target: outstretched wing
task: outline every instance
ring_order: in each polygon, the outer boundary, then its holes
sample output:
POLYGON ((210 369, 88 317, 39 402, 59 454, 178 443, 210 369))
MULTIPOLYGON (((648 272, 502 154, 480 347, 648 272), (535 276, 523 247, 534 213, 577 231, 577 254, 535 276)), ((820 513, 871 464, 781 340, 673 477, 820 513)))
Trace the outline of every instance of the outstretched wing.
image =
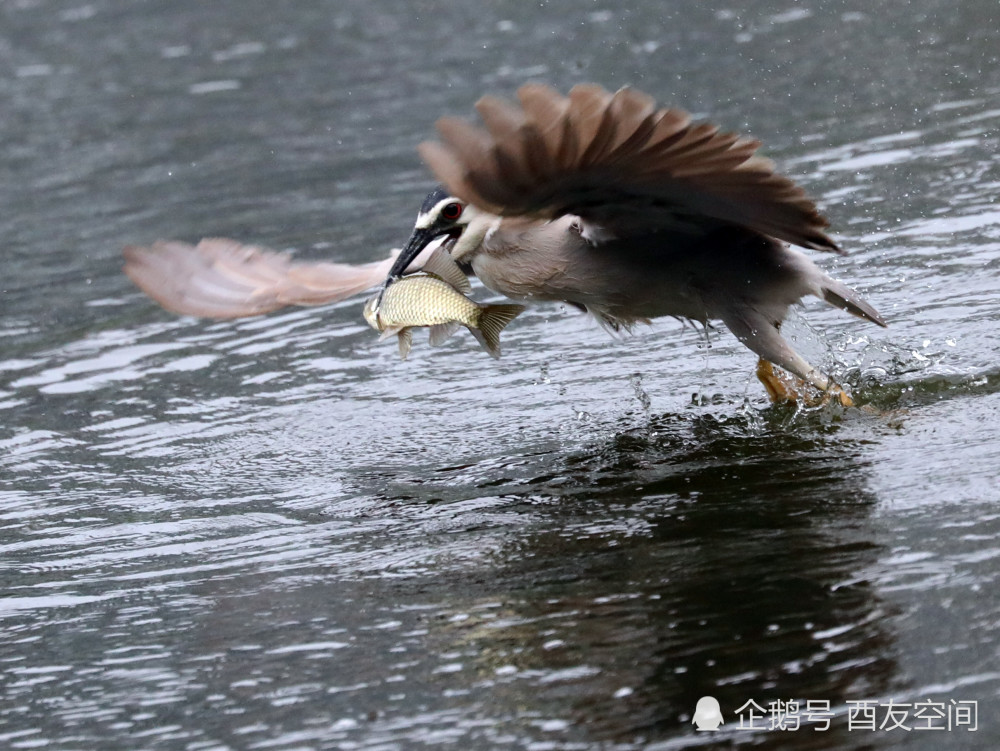
POLYGON ((384 280, 398 251, 383 261, 361 265, 295 261, 287 254, 222 238, 206 238, 195 246, 177 241, 158 241, 149 247, 129 246, 124 249, 125 262, 124 271, 137 286, 168 310, 181 314, 215 318, 233 318, 257 315, 290 305, 318 305, 342 300, 376 286, 384 280))
POLYGON ((545 85, 529 84, 518 89, 519 106, 494 97, 482 97, 476 107, 486 127, 482 129, 456 118, 442 118, 436 123, 442 141, 421 144, 419 153, 452 194, 489 212, 505 216, 523 215, 549 219, 572 213, 612 235, 622 237, 665 230, 702 232, 724 224, 739 225, 803 247, 841 252, 823 230, 829 224, 800 187, 776 171, 772 162, 755 154, 760 142, 722 131, 710 124, 692 124, 688 114, 678 109, 658 109, 651 97, 627 87, 613 94, 596 85, 577 85, 566 98, 545 85))

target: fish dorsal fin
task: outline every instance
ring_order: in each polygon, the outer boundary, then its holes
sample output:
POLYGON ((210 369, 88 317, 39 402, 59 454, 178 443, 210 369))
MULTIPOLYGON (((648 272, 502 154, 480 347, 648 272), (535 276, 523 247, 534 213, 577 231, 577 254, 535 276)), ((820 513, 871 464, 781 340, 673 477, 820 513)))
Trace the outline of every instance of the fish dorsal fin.
POLYGON ((438 346, 452 336, 458 329, 460 324, 456 321, 444 323, 430 326, 429 340, 430 346, 438 346))
POLYGON ((472 290, 471 284, 465 274, 447 251, 442 248, 438 248, 431 255, 421 270, 439 278, 447 283, 463 294, 469 294, 472 290))
POLYGON ((499 305, 488 305, 483 308, 477 328, 470 329, 482 346, 493 357, 499 360, 500 354, 499 336, 503 329, 524 310, 526 306, 514 304, 501 304, 499 305))

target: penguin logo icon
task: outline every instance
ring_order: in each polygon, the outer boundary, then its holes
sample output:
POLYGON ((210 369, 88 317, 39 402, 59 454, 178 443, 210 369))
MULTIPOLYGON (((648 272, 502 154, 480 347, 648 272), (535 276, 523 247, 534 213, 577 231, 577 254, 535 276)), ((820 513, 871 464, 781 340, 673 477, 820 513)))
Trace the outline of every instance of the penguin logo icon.
POLYGON ((692 724, 696 724, 698 731, 716 731, 720 725, 724 723, 719 703, 714 697, 708 696, 704 696, 698 700, 695 712, 692 720, 692 724))

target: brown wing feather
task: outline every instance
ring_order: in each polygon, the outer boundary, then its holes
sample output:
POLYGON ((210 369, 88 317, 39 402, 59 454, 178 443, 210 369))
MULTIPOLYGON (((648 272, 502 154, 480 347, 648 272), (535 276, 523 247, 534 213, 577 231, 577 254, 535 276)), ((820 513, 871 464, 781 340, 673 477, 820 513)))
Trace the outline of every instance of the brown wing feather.
POLYGON ((563 162, 566 143, 568 100, 549 87, 537 84, 528 84, 518 89, 518 96, 526 118, 535 124, 545 142, 546 151, 554 158, 553 169, 558 169, 563 162))
POLYGON ((616 123, 616 132, 614 141, 608 155, 612 158, 622 158, 628 160, 649 140, 655 129, 657 110, 655 100, 647 95, 632 89, 622 89, 613 96, 608 108, 609 117, 616 123))
POLYGON ((206 238, 196 246, 176 241, 159 241, 148 247, 128 246, 123 251, 126 260, 124 271, 139 288, 167 309, 180 314, 216 318, 233 318, 257 315, 292 305, 320 305, 345 299, 381 283, 391 266, 395 253, 388 260, 363 265, 294 261, 286 254, 221 238, 206 238))
POLYGON ((651 97, 629 88, 613 94, 594 84, 576 85, 566 98, 546 86, 530 83, 519 90, 520 107, 489 96, 476 105, 486 129, 447 117, 437 123, 442 142, 422 145, 421 156, 453 194, 491 213, 549 218, 574 213, 619 237, 670 229, 705 230, 725 224, 741 225, 802 247, 841 252, 824 231, 828 223, 802 189, 789 179, 775 172, 773 163, 754 154, 760 142, 722 131, 710 124, 692 124, 687 113, 674 109, 657 109, 651 97))

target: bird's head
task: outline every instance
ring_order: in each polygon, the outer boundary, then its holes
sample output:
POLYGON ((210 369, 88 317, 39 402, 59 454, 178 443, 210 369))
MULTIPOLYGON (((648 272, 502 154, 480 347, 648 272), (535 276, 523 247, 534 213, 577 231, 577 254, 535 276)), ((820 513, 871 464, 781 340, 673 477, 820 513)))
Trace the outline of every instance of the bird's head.
POLYGON ((388 275, 387 283, 399 278, 413 261, 430 243, 439 238, 444 238, 442 244, 456 260, 460 260, 478 248, 495 217, 481 211, 464 201, 448 193, 444 188, 440 186, 427 195, 418 214, 414 229, 408 241, 396 259, 388 275))

